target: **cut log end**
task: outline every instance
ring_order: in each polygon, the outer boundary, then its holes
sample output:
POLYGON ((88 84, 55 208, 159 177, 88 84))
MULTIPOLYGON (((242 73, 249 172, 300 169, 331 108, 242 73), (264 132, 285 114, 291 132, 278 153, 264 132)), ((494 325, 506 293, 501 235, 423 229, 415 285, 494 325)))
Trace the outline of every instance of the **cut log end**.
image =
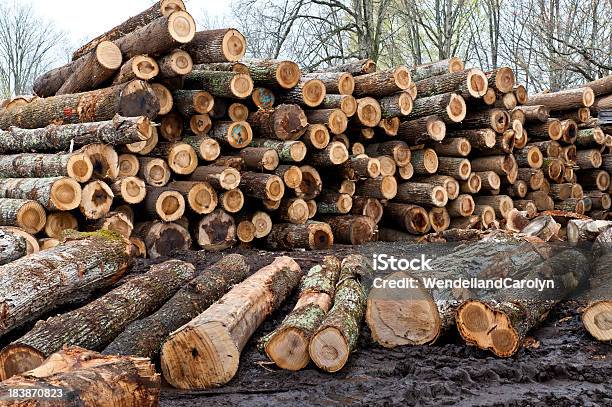
POLYGON ((339 371, 347 362, 350 352, 349 345, 346 339, 338 329, 333 327, 327 327, 316 334, 312 339, 309 346, 309 354, 314 363, 321 369, 331 373, 339 371))
POLYGON ((156 113, 160 115, 164 115, 169 113, 172 109, 174 104, 172 94, 168 88, 161 84, 156 83, 151 85, 153 91, 159 102, 159 109, 156 113))
POLYGON ((395 85, 400 89, 408 89, 412 81, 410 71, 407 67, 403 66, 399 66, 394 70, 393 74, 395 85))
POLYGON ((302 181, 302 173, 299 167, 295 166, 290 166, 283 174, 283 179, 287 187, 293 189, 298 188, 302 181))
POLYGON ((28 201, 21 205, 17 212, 16 218, 17 226, 21 228, 29 234, 36 234, 44 228, 47 219, 44 207, 37 202, 33 201, 28 201))
POLYGON ((249 75, 241 74, 235 74, 230 82, 230 87, 233 95, 237 98, 244 99, 250 96, 253 91, 254 87, 253 81, 249 75))
POLYGON ((247 121, 249 113, 249 110, 247 106, 241 103, 232 103, 228 109, 228 114, 229 118, 233 121, 247 121))
POLYGON ((266 194, 268 199, 274 201, 280 201, 284 194, 285 189, 284 188, 284 184, 281 178, 277 176, 271 176, 266 182, 265 188, 266 194))
POLYGON ((497 90, 503 93, 507 93, 512 92, 513 88, 515 84, 515 77, 514 73, 512 69, 508 67, 502 67, 497 70, 495 80, 495 86, 497 90))
POLYGON ((195 115, 191 117, 189 122, 189 126, 192 132, 197 135, 204 135, 211 129, 212 125, 212 121, 209 114, 198 114, 200 115, 195 115))
POLYGON ((95 51, 97 62, 105 68, 111 71, 119 69, 123 60, 122 56, 121 51, 118 46, 113 43, 109 41, 103 41, 98 44, 95 51))
POLYGON ((163 220, 167 222, 172 222, 178 220, 184 215, 185 209, 185 201, 182 195, 176 191, 164 191, 159 196, 155 204, 155 209, 158 216, 163 220))
POLYGON ((51 190, 51 201, 54 207, 59 210, 66 211, 77 208, 81 202, 82 194, 81 186, 75 180, 68 178, 63 178, 53 183, 51 190))
POLYGON ((197 331, 189 327, 181 330, 173 335, 173 340, 165 343, 161 351, 161 365, 164 377, 172 386, 180 389, 209 388, 222 386, 230 380, 236 373, 238 368, 240 353, 236 346, 229 330, 221 322, 211 321, 202 326, 199 326, 197 331), (187 374, 181 361, 190 360, 190 371, 197 371, 199 374, 187 374))
POLYGON ((326 94, 325 86, 323 82, 317 79, 311 79, 304 83, 302 90, 302 98, 304 103, 309 107, 315 107, 319 106, 322 102, 326 94))
POLYGON ((198 159, 197 154, 193 147, 184 143, 178 143, 171 148, 167 160, 170 167, 176 174, 187 175, 194 172, 198 165, 198 159))
POLYGON ((255 238, 263 238, 269 235, 272 229, 273 225, 272 219, 268 214, 264 212, 258 211, 252 216, 252 222, 255 226, 256 230, 255 238))
POLYGON ((129 204, 137 204, 143 201, 146 195, 146 189, 144 181, 136 177, 127 177, 121 180, 120 185, 121 196, 124 201, 129 204))
POLYGON ((369 97, 367 97, 357 100, 357 116, 361 124, 368 127, 374 127, 378 125, 382 118, 382 111, 380 105, 377 100, 369 97))
POLYGON ((342 73, 338 79, 338 90, 341 95, 352 95, 354 91, 355 85, 355 81, 353 76, 349 73, 342 73))
POLYGON ((224 192, 222 196, 222 205, 225 210, 229 213, 236 213, 240 211, 244 206, 245 200, 244 195, 241 190, 236 188, 228 191, 224 192))
POLYGON ((45 355, 30 346, 23 344, 15 344, 5 347, 0 353, 0 381, 6 380, 12 377, 37 368, 41 365, 46 358, 45 355))
POLYGON ((90 158, 85 154, 73 154, 69 159, 67 165, 67 173, 70 178, 72 178, 81 183, 84 183, 90 180, 93 175, 94 169, 93 164, 90 158))
POLYGON ((582 315, 582 320, 585 327, 591 335, 600 341, 608 341, 612 340, 612 301, 607 300, 605 301, 598 301, 588 306, 582 315))
POLYGON ((295 87, 299 82, 301 75, 301 71, 298 65, 291 61, 281 61, 278 65, 276 72, 276 81, 282 88, 287 89, 291 89, 295 87))
MULTIPOLYGON (((293 223, 298 224, 302 224, 306 223, 309 218, 309 210, 308 205, 305 200, 299 199, 293 199, 286 209, 287 214, 287 218, 293 223)), ((340 201, 338 205, 340 208, 340 201)))
MULTIPOLYGON (((446 134, 446 124, 441 120, 438 119, 428 120, 426 125, 428 134, 432 140, 437 141, 441 141, 445 138, 446 134)), ((492 139, 495 140, 494 134, 492 139)), ((494 140, 492 144, 494 145, 494 140)))
POLYGON ((194 20, 190 14, 185 11, 180 10, 169 15, 168 20, 168 30, 173 39, 178 43, 185 44, 193 40, 196 30, 196 25, 194 20))
POLYGON ((99 181, 89 182, 83 189, 80 205, 80 210, 86 218, 95 220, 100 219, 109 213, 113 201, 114 195, 111 189, 106 183, 99 181))
POLYGON ((193 211, 199 214, 207 214, 212 212, 217 207, 218 199, 217 193, 215 191, 208 183, 195 183, 189 191, 187 198, 189 206, 193 211))
POLYGON ((467 110, 466 104, 464 98, 457 94, 452 94, 449 101, 446 111, 448 116, 451 121, 457 123, 462 121, 466 118, 467 110))
POLYGON ((461 334, 469 343, 473 343, 482 349, 489 349, 495 354, 500 357, 508 357, 515 353, 520 344, 520 339, 506 315, 492 309, 487 305, 481 302, 471 300, 462 304, 457 311, 457 326, 461 334))
POLYGON ((233 148, 240 149, 247 147, 251 143, 253 136, 253 132, 250 126, 247 122, 235 122, 228 126, 227 137, 228 142, 233 148))
POLYGON ((255 225, 250 221, 246 220, 239 223, 236 229, 236 234, 239 241, 243 243, 249 243, 255 240, 255 236, 256 230, 255 225))
POLYGON ((309 338, 305 336, 303 330, 288 326, 290 327, 285 327, 281 330, 276 332, 265 347, 265 352, 276 365, 282 369, 293 371, 298 371, 306 367, 310 359, 308 352, 309 338))
POLYGON ((477 69, 473 69, 468 72, 467 78, 467 84, 468 92, 472 97, 476 98, 480 98, 484 96, 487 92, 488 88, 488 81, 485 74, 481 71, 477 69))
POLYGON ((242 34, 238 30, 230 29, 226 33, 222 41, 222 52, 227 61, 233 62, 238 61, 243 58, 246 52, 246 40, 242 34))

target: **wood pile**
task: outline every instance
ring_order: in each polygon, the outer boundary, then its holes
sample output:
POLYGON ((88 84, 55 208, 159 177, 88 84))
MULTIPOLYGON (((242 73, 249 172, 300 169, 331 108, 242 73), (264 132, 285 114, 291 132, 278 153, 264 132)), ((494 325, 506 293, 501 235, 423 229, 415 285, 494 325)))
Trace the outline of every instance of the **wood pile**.
MULTIPOLYGON (((516 303, 484 290, 477 299, 446 289, 421 290, 413 298, 378 299, 376 289, 367 294, 368 259, 353 254, 341 259, 329 255, 305 274, 294 258, 282 257, 255 271, 242 255, 229 255, 203 272, 177 259, 158 264, 142 275, 122 279, 132 257, 171 257, 176 250, 222 251, 239 244, 277 251, 329 249, 334 243, 357 245, 372 241, 419 241, 431 231, 448 240, 466 240, 488 229, 505 229, 509 237, 462 249, 438 261, 448 277, 505 276, 518 270, 517 265, 534 255, 540 261, 529 277, 556 275, 557 291, 546 293, 561 301, 588 277, 594 287, 610 280, 607 263, 597 263, 597 273, 589 276, 586 257, 573 248, 551 257, 527 244, 534 236, 541 243, 560 237, 577 244, 601 236, 596 249, 602 259, 610 259, 608 235, 612 164, 612 126, 603 120, 612 104, 612 76, 570 90, 529 96, 508 66, 486 73, 455 58, 410 68, 403 66, 377 70, 375 62, 365 59, 306 74, 292 61, 247 59, 245 38, 235 29, 198 31, 182 0, 163 0, 78 49, 70 63, 39 76, 34 85, 35 97, 18 98, 2 105, 0 129, 0 336, 15 332, 61 306, 88 303, 39 323, 0 352, 0 380, 27 388, 51 385, 80 386, 87 375, 95 375, 117 393, 117 405, 133 405, 134 396, 156 405, 159 381, 147 358, 160 358, 165 380, 182 389, 222 386, 236 374, 241 352, 260 325, 299 287, 298 303, 281 325, 259 342, 263 351, 281 368, 300 370, 310 362, 328 373, 344 368, 366 320, 374 340, 385 346, 431 344, 456 324, 466 341, 505 357, 515 353, 528 330, 557 302, 530 309, 541 297, 525 297, 516 303), (57 369, 53 363, 66 363, 84 350, 61 350, 65 343, 117 356, 90 355, 91 365, 57 369), (137 384, 146 383, 142 395, 130 396, 124 388, 135 383, 109 383, 113 369, 129 370, 137 384), (48 365, 54 373, 31 373, 48 365)), ((594 299, 584 317, 585 325, 597 338, 610 338, 592 321, 610 316, 610 302, 594 299)), ((86 403, 99 390, 86 386, 75 397, 86 403)))
POLYGON ((332 243, 359 244, 375 239, 398 240, 453 228, 503 227, 515 231, 523 217, 532 218, 537 211, 559 209, 606 219, 610 205, 610 136, 590 115, 606 108, 611 77, 582 88, 528 97, 524 87, 516 83, 512 69, 503 67, 490 72, 466 68, 457 57, 409 69, 403 66, 378 71, 371 60, 356 61, 319 72, 305 73, 292 61, 245 59, 246 41, 236 29, 199 31, 180 0, 159 2, 76 51, 71 63, 41 75, 33 86, 38 97, 18 99, 6 105, 0 116, 0 189, 1 225, 19 228, 28 235, 28 252, 55 246, 64 229, 111 229, 131 239, 138 253, 155 257, 194 247, 217 252, 242 242, 273 250, 301 247, 315 249, 330 247, 332 243))

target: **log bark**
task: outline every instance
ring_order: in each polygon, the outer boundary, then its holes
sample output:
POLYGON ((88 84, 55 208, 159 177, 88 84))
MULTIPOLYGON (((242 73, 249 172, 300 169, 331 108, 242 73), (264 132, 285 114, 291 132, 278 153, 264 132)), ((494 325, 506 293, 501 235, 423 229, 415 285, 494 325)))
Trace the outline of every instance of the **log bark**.
POLYGON ((207 135, 221 144, 221 146, 239 149, 245 148, 247 146, 251 143, 253 136, 253 131, 249 123, 245 122, 216 121, 207 135))
POLYGON ((525 116, 525 122, 547 122, 550 117, 550 110, 547 106, 541 105, 533 105, 529 106, 525 105, 526 106, 517 106, 514 110, 519 110, 523 112, 525 116))
POLYGON ((457 199, 460 191, 460 186, 458 181, 454 178, 450 176, 440 175, 429 175, 431 176, 419 177, 415 178, 414 181, 422 183, 425 183, 444 187, 447 192, 449 200, 457 199))
POLYGON ((202 64, 222 62, 234 62, 243 58, 246 52, 246 41, 244 37, 238 30, 232 29, 218 29, 214 30, 208 30, 195 33, 193 40, 183 47, 192 57, 195 64, 202 64))
POLYGON ((285 190, 283 180, 279 177, 275 175, 250 172, 243 172, 241 175, 240 186, 241 190, 248 196, 255 198, 271 200, 272 201, 280 201, 284 194, 285 190))
POLYGON ((29 199, 39 202, 45 209, 52 210, 71 210, 77 208, 81 201, 81 186, 75 181, 69 178, 63 177, 55 177, 51 178, 8 178, 0 179, 0 198, 25 199, 29 199))
POLYGON ((93 164, 87 155, 79 153, 69 154, 36 154, 25 153, 21 154, 0 156, 0 177, 7 178, 28 178, 51 177, 69 177, 74 179, 79 182, 87 182, 91 177, 93 173, 93 164))
POLYGON ((388 141, 380 143, 369 144, 366 148, 366 153, 371 156, 387 155, 393 157, 397 165, 401 167, 408 165, 411 161, 411 150, 405 142, 398 140, 388 141))
MULTIPOLYGON (((298 105, 281 105, 272 110, 260 110, 249 115, 248 121, 258 135, 260 137, 268 139, 289 140, 297 140, 307 131, 308 125, 308 120, 303 110, 298 105)), ((315 137, 314 140, 319 140, 319 137, 315 137)), ((312 139, 312 133, 310 139, 312 139)))
POLYGON ((150 407, 159 405, 160 377, 155 371, 155 367, 148 359, 127 357, 108 357, 77 347, 68 347, 54 354, 38 368, 7 380, 0 388, 0 398, 9 399, 11 389, 21 389, 35 392, 43 390, 56 397, 61 396, 56 402, 49 399, 34 401, 30 398, 13 398, 9 405, 16 406, 45 405, 65 405, 72 402, 81 405, 95 405, 103 407, 126 407, 135 405, 150 407))
POLYGON ((447 73, 421 80, 416 82, 418 97, 427 97, 439 94, 454 92, 459 94, 465 98, 480 98, 485 95, 488 89, 488 80, 484 73, 477 69, 469 69, 451 73, 447 73))
POLYGON ((144 241, 149 257, 152 259, 171 256, 175 251, 182 250, 186 250, 190 249, 192 242, 189 232, 182 226, 176 223, 168 223, 157 221, 151 221, 143 223, 137 224, 134 230, 134 235, 144 241))
POLYGON ((420 81, 432 77, 438 76, 449 73, 458 72, 464 70, 464 63, 460 58, 452 57, 452 58, 415 66, 411 71, 413 81, 420 81))
POLYGON ((331 307, 337 281, 340 273, 341 263, 339 259, 333 256, 326 256, 321 265, 314 266, 301 281, 298 302, 292 311, 274 331, 262 338, 259 343, 270 359, 281 368, 293 371, 304 369, 310 360, 308 349, 311 337, 318 328, 324 317, 331 307))
POLYGON ((182 11, 176 11, 166 16, 161 17, 138 29, 114 41, 115 44, 120 48, 124 58, 129 59, 135 56, 144 54, 155 57, 162 55, 182 45, 190 42, 195 37, 195 22, 189 13, 182 11), (150 40, 155 37, 155 41, 150 40))
POLYGON ((330 167, 340 165, 346 162, 349 158, 349 154, 347 149, 344 144, 334 141, 329 144, 325 149, 312 151, 309 157, 309 162, 316 167, 330 167))
POLYGON ((344 72, 328 72, 324 73, 313 73, 305 74, 303 78, 312 79, 319 79, 324 85, 328 94, 351 95, 354 93, 355 83, 354 77, 350 73, 344 72))
POLYGON ((369 59, 361 59, 359 60, 355 60, 342 64, 331 66, 321 71, 324 72, 346 72, 356 76, 373 73, 376 71, 376 64, 373 60, 369 59))
POLYGON ((271 87, 269 88, 292 89, 299 83, 301 76, 301 71, 298 65, 292 61, 284 60, 260 59, 248 59, 243 61, 248 70, 248 72, 258 86, 271 87))
POLYGON ((236 188, 240 185, 241 179, 240 172, 233 168, 224 166, 208 165, 210 166, 202 166, 197 168, 190 176, 190 180, 206 182, 218 189, 231 190, 236 188))
POLYGON ((8 130, 0 132, 0 150, 3 154, 10 153, 18 153, 26 151, 65 151, 70 149, 72 144, 76 148, 95 143, 103 143, 113 145, 129 144, 149 139, 151 124, 147 117, 132 117, 128 118, 117 115, 109 121, 58 126, 52 125, 38 129, 23 129, 12 127, 8 130))
POLYGON ((496 156, 491 156, 478 158, 471 160, 472 171, 478 172, 487 171, 492 171, 499 175, 506 175, 510 173, 512 169, 516 166, 516 161, 512 155, 498 155, 496 156))
POLYGON ((426 116, 433 115, 439 116, 445 123, 458 123, 466 119, 467 108, 464 98, 455 93, 445 93, 422 98, 417 98, 413 104, 413 109, 411 113, 408 117, 410 119, 415 119, 426 116))
POLYGON ((341 109, 319 109, 317 110, 310 110, 305 112, 309 123, 314 124, 325 124, 329 129, 331 133, 336 135, 344 133, 346 131, 348 124, 348 118, 341 109))
POLYGON ((466 129, 473 129, 492 128, 497 133, 502 133, 510 127, 510 117, 506 110, 494 108, 492 109, 484 110, 472 112, 466 116, 459 126, 461 130, 466 129))
POLYGON ((438 163, 439 161, 437 172, 438 174, 443 175, 450 176, 460 180, 467 180, 471 173, 471 168, 470 161, 464 158, 446 157, 438 157, 438 163))
POLYGON ((443 207, 447 204, 448 196, 445 188, 443 187, 424 183, 412 182, 405 182, 398 185, 397 194, 395 198, 398 202, 432 206, 443 207))
POLYGON ((525 279, 531 279, 540 278, 554 281, 554 287, 546 287, 541 291, 537 289, 509 289, 486 297, 479 300, 470 300, 463 303, 457 310, 457 326, 466 342, 491 351, 499 357, 508 357, 517 352, 528 331, 538 324, 556 304, 566 297, 589 276, 589 262, 580 251, 571 249, 562 252, 538 265, 528 268, 525 279))
POLYGON ((177 90, 172 93, 175 109, 185 116, 191 116, 199 114, 207 114, 213 110, 215 99, 211 94, 205 91, 199 90, 177 90))
POLYGON ((327 94, 319 107, 323 109, 338 109, 342 110, 345 115, 350 118, 356 114, 357 110, 357 101, 352 95, 327 94))
POLYGON ((162 345, 170 333, 176 330, 203 312, 228 291, 232 286, 241 282, 250 275, 250 267, 243 255, 231 254, 224 257, 219 261, 203 270, 192 280, 182 288, 155 313, 133 322, 105 348, 104 354, 133 355, 143 357, 156 358, 159 354, 162 345))
POLYGON ((125 62, 121 67, 115 76, 112 83, 116 85, 136 79, 145 80, 150 80, 156 77, 159 73, 159 66, 154 59, 145 55, 137 55, 125 62))
POLYGON ((27 255, 28 254, 26 241, 23 236, 18 235, 6 230, 0 230, 0 266, 13 262, 27 255))
POLYGON ((58 315, 37 323, 32 330, 12 343, 0 353, 0 377, 6 379, 40 366, 46 358, 66 345, 78 346, 93 350, 101 350, 113 340, 129 323, 152 312, 173 296, 180 287, 196 276, 196 271, 194 265, 178 260, 172 260, 168 262, 152 266, 148 272, 132 278, 122 285, 84 306, 73 311, 58 315))
POLYGON ((494 147, 496 142, 496 134, 494 130, 490 128, 484 128, 482 129, 472 129, 453 131, 452 133, 448 133, 445 137, 452 138, 464 138, 468 140, 472 148, 481 151, 486 151, 494 147))
POLYGON ((376 97, 383 97, 407 89, 411 82, 410 71, 404 66, 400 66, 396 68, 366 74, 355 77, 355 86, 354 93, 356 97, 363 97, 367 96, 376 97))
POLYGON ((350 353, 356 348, 361 326, 365 312, 367 295, 365 287, 361 284, 361 280, 371 273, 371 269, 366 258, 359 255, 350 255, 342 261, 339 278, 334 297, 334 304, 311 339, 309 347, 309 354, 314 363, 321 369, 327 372, 336 372, 342 369, 348 360, 350 353))
POLYGON ((107 286, 120 277, 126 271, 129 260, 129 244, 125 238, 111 232, 93 232, 74 236, 74 240, 68 240, 61 246, 29 256, 25 259, 18 260, 8 265, 0 267, 0 279, 2 283, 0 290, 3 300, 0 304, 3 310, 2 324, 0 328, 0 334, 4 334, 37 318, 56 307, 78 299, 85 299, 96 290, 107 286))
POLYGON ((396 179, 391 176, 379 176, 381 177, 367 179, 360 182, 355 191, 359 195, 380 199, 391 199, 395 198, 398 192, 398 185, 396 179))
POLYGON ((588 150, 578 150, 576 154, 576 163, 580 169, 594 169, 598 168, 602 166, 602 157, 601 152, 597 149, 590 149, 588 150))
POLYGON ((184 389, 217 387, 225 384, 235 375, 238 368, 240 353, 252 335, 259 326, 286 298, 298 283, 303 274, 299 266, 293 259, 286 257, 279 257, 270 265, 263 268, 236 286, 220 300, 194 319, 172 334, 163 346, 161 353, 161 363, 164 376, 172 386, 184 389), (219 334, 226 340, 218 342, 219 334), (185 363, 190 367, 189 372, 184 369, 185 363))
MULTIPOLYGON (((446 139, 439 143, 433 145, 434 149, 439 156, 454 157, 464 157, 468 156, 471 151, 471 147, 470 142, 465 138, 460 137, 456 138, 452 138, 446 139)), ((514 134, 512 132, 512 138, 514 138, 514 134)))
POLYGON ((412 112, 413 106, 413 99, 407 91, 398 93, 382 98, 378 101, 381 109, 382 118, 387 118, 407 116, 412 112))
POLYGON ((347 179, 357 181, 361 178, 376 178, 381 175, 380 166, 380 162, 378 159, 372 158, 366 155, 358 155, 349 158, 341 167, 340 172, 343 177, 347 179))
POLYGON ((412 156, 411 163, 414 169, 414 173, 420 175, 427 175, 434 174, 437 172, 439 164, 438 157, 436 153, 433 149, 425 148, 426 149, 414 150, 412 152, 412 156))
POLYGON ((114 44, 108 41, 102 41, 91 52, 68 64, 50 71, 36 78, 33 85, 33 90, 39 97, 50 97, 58 94, 75 93, 94 89, 99 86, 112 77, 116 70, 120 68, 122 61, 122 57, 120 49, 114 44))
POLYGON ((383 221, 386 225, 396 227, 401 225, 401 229, 411 234, 416 235, 424 234, 430 231, 431 225, 427 211, 423 208, 417 205, 394 203, 386 203, 383 215, 383 221))
POLYGON ((190 55, 185 50, 175 49, 163 57, 159 58, 157 62, 159 67, 159 73, 158 77, 161 79, 170 79, 184 76, 190 73, 193 69, 193 61, 190 55))
POLYGON ((271 250, 292 250, 296 248, 303 248, 311 250, 317 250, 326 249, 332 246, 334 242, 334 235, 329 225, 327 223, 310 221, 303 225, 285 224, 274 224, 271 231, 265 241, 265 246, 271 250))
POLYGON ((276 152, 280 161, 290 163, 299 163, 306 157, 307 149, 306 145, 300 141, 282 141, 262 139, 254 139, 251 144, 252 146, 266 148, 270 149, 276 152))
POLYGON ((141 81, 133 81, 128 83, 112 87, 81 93, 36 99, 23 107, 6 112, 0 116, 0 129, 6 130, 12 126, 28 129, 37 129, 53 124, 72 124, 111 120, 117 114, 127 117, 143 116, 154 118, 159 110, 159 101, 149 85, 141 81))
POLYGON ((608 172, 604 170, 594 169, 596 170, 587 170, 579 171, 578 178, 579 184, 583 187, 587 189, 597 189, 604 192, 609 190, 610 184, 610 176, 608 172))
POLYGON ((584 87, 582 88, 570 89, 553 92, 530 95, 527 105, 543 105, 547 107, 551 110, 566 110, 592 106, 595 100, 595 95, 592 89, 588 87, 584 87))
POLYGON ((351 245, 360 245, 372 241, 374 238, 376 225, 370 217, 366 216, 345 215, 341 216, 322 216, 320 219, 330 225, 334 235, 334 241, 337 243, 351 245))
POLYGON ((495 211, 496 216, 500 218, 506 218, 508 214, 513 208, 513 201, 509 196, 505 195, 496 195, 492 196, 479 196, 474 199, 477 205, 481 205, 491 206, 495 211))
POLYGON ((250 76, 233 72, 215 71, 208 71, 203 70, 199 71, 193 71, 184 77, 184 89, 200 90, 204 89, 215 97, 223 97, 233 99, 244 99, 251 95, 253 88, 253 82, 250 76))

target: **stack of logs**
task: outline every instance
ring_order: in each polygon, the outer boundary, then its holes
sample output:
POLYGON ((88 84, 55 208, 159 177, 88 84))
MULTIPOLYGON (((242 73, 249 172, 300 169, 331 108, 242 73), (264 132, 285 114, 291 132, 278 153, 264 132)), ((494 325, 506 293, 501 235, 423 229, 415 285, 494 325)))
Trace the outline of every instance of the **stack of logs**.
POLYGON ((246 43, 239 31, 228 29, 195 32, 195 24, 181 0, 163 0, 77 50, 71 63, 41 75, 34 84, 35 97, 21 97, 5 103, 0 119, 0 223, 7 238, 23 243, 2 262, 39 249, 55 246, 66 229, 88 230, 111 229, 131 238, 136 253, 156 257, 197 246, 206 250, 224 250, 240 242, 274 250, 329 247, 333 243, 358 244, 372 240, 410 240, 434 230, 500 227, 516 230, 539 211, 556 209, 603 218, 608 217, 611 156, 601 152, 610 146, 612 137, 588 113, 609 105, 612 81, 609 76, 582 88, 528 97, 525 87, 516 84, 512 69, 505 67, 486 73, 478 69, 465 69, 462 60, 453 58, 409 69, 403 66, 378 71, 371 60, 356 61, 306 74, 292 61, 245 59, 246 43))

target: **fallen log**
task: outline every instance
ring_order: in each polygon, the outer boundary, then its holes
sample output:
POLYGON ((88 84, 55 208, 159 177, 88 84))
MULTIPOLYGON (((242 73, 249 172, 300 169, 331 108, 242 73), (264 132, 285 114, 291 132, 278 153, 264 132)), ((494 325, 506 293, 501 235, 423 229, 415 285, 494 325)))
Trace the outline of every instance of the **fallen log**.
POLYGON ((290 257, 279 257, 271 264, 263 268, 236 286, 208 309, 172 334, 162 347, 161 356, 161 365, 164 376, 172 386, 185 389, 218 387, 224 385, 235 375, 238 368, 240 353, 252 335, 259 326, 286 298, 302 277, 302 272, 298 264, 290 257))
POLYGON ((74 300, 86 298, 97 289, 107 286, 121 277, 127 268, 129 260, 129 242, 119 235, 112 232, 104 231, 100 232, 77 234, 72 236, 62 245, 46 251, 37 253, 0 268, 0 296, 2 300, 0 306, 3 310, 0 322, 0 334, 4 334, 37 318, 56 307, 74 300))
POLYGON ((175 294, 178 289, 197 275, 195 267, 189 263, 177 260, 172 260, 161 264, 152 266, 148 272, 131 278, 125 283, 81 308, 40 321, 26 334, 13 342, 0 352, 0 378, 4 380, 40 366, 46 358, 66 345, 83 347, 92 350, 101 350, 115 338, 129 323, 154 311, 175 294))
POLYGON ((28 129, 42 128, 51 124, 72 124, 111 120, 117 114, 126 117, 145 116, 153 119, 159 111, 159 100, 149 85, 142 81, 132 81, 117 86, 81 93, 62 95, 46 98, 39 98, 20 108, 0 114, 0 129, 6 130, 12 126, 28 129))
POLYGON ((317 329, 331 306, 340 272, 341 263, 339 259, 333 256, 326 256, 321 265, 314 266, 301 281, 298 301, 293 310, 274 331, 259 340, 259 344, 269 358, 281 368, 293 371, 304 369, 310 360, 308 349, 311 337, 317 329))
POLYGON ((68 347, 51 356, 38 368, 7 380, 0 385, 0 397, 11 399, 10 406, 25 407, 33 404, 64 405, 71 403, 82 405, 94 405, 102 407, 123 407, 134 406, 153 407, 159 404, 160 379, 149 359, 127 357, 105 356, 78 347, 68 347), (35 401, 31 398, 12 398, 11 391, 15 389, 36 392, 43 390, 43 396, 46 392, 59 401, 35 401))
POLYGON ((367 277, 371 272, 371 268, 366 258, 360 255, 350 255, 342 261, 338 283, 336 286, 333 305, 310 340, 309 349, 309 356, 319 368, 327 372, 336 372, 343 368, 347 361, 351 352, 356 348, 360 330, 365 311, 367 294, 365 289, 360 280, 367 277))
POLYGON ((528 331, 541 322, 552 308, 570 294, 589 276, 589 260, 579 251, 571 249, 562 252, 527 270, 524 280, 537 278, 554 282, 553 287, 549 284, 541 290, 537 288, 526 289, 514 288, 464 302, 457 310, 456 320, 459 331, 466 342, 491 351, 499 357, 508 357, 517 352, 528 331))
POLYGON ((168 335, 202 313, 223 295, 234 285, 239 283, 249 276, 250 268, 246 260, 242 255, 231 254, 223 257, 220 261, 205 269, 195 278, 182 288, 156 312, 146 317, 133 322, 105 348, 104 354, 133 355, 143 357, 156 358, 159 354, 163 342, 167 339, 168 335))

